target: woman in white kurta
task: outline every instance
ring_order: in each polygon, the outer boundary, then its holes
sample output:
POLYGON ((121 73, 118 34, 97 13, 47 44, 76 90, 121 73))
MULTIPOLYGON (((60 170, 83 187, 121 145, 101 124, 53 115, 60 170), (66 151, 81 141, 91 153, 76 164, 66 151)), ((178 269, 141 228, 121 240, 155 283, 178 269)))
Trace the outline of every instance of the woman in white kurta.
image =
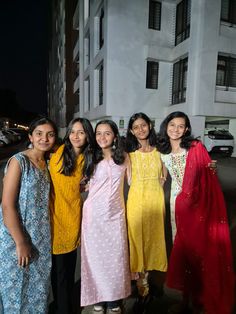
MULTIPOLYGON (((95 130, 97 143, 102 148, 100 160, 96 166, 95 171, 89 183, 89 192, 88 197, 84 204, 83 210, 81 244, 81 305, 84 306, 104 302, 108 302, 120 300, 130 295, 130 277, 125 210, 123 187, 125 173, 128 166, 128 161, 123 159, 122 163, 117 164, 113 155, 117 148, 111 149, 112 145, 114 146, 119 145, 120 139, 113 129, 114 125, 106 121, 100 121, 95 130), (113 139, 110 144, 110 139, 106 130, 111 130, 113 135, 113 139)), ((101 311, 95 310, 98 313, 103 313, 103 307, 101 311)))
POLYGON ((171 218, 172 238, 174 242, 174 240, 176 233, 175 207, 175 202, 177 195, 181 192, 184 173, 185 169, 187 153, 187 150, 183 149, 181 152, 177 153, 161 154, 161 157, 162 161, 169 172, 172 180, 171 183, 170 209, 171 218))

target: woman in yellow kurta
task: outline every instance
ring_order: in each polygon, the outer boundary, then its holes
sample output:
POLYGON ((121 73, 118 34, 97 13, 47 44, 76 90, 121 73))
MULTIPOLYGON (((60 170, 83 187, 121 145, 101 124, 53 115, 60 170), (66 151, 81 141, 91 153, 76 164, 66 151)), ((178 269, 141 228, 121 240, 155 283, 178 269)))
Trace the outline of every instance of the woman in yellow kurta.
POLYGON ((72 299, 71 301, 74 280, 77 252, 77 248, 80 243, 80 234, 81 216, 82 200, 80 190, 80 184, 82 179, 86 174, 89 169, 92 149, 94 145, 94 138, 92 126, 88 120, 83 118, 76 118, 70 123, 62 145, 57 150, 52 156, 50 160, 49 167, 52 182, 50 202, 52 240, 52 287, 54 299, 55 312, 66 314, 72 313, 72 299))
POLYGON ((139 289, 139 293, 144 296, 148 294, 148 281, 147 279, 148 271, 155 270, 165 272, 167 269, 167 259, 165 239, 164 226, 165 207, 164 198, 163 185, 165 178, 159 152, 155 149, 156 139, 156 134, 154 130, 150 119, 143 113, 136 113, 129 120, 126 142, 127 150, 130 156, 131 162, 132 175, 127 204, 127 215, 130 253, 130 262, 131 272, 135 273, 139 273, 139 279, 137 283, 139 289))

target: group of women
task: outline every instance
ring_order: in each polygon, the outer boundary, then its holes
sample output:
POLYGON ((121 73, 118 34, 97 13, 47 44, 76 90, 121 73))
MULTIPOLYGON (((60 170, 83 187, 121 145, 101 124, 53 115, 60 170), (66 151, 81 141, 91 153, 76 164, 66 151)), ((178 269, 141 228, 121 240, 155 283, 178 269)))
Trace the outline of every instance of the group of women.
POLYGON ((29 137, 32 147, 15 155, 8 161, 5 172, 0 221, 0 312, 6 314, 42 314, 47 313, 50 279, 52 288, 56 313, 73 313, 72 301, 77 249, 81 244, 81 306, 93 305, 93 314, 121 314, 122 300, 131 294, 131 278, 136 278, 139 293, 143 298, 149 294, 149 274, 152 270, 167 272, 166 283, 167 288, 181 291, 183 308, 190 300, 196 313, 219 314, 230 314, 233 306, 234 275, 232 263, 231 246, 225 204, 218 180, 210 159, 203 145, 191 136, 191 126, 188 118, 183 112, 173 112, 163 121, 157 136, 150 118, 143 113, 136 113, 130 119, 125 141, 120 137, 116 123, 110 120, 103 120, 97 123, 94 131, 89 121, 84 118, 76 118, 70 123, 62 145, 55 146, 57 139, 57 128, 50 119, 42 118, 32 122, 29 129, 29 137), (174 244, 169 262, 167 262, 165 235, 165 203, 163 187, 167 177, 167 170, 172 178, 171 197, 171 219, 173 240, 174 244), (126 179, 130 186, 126 205, 124 197, 124 185, 126 179), (84 203, 81 194, 84 189, 88 190, 88 195, 84 203))

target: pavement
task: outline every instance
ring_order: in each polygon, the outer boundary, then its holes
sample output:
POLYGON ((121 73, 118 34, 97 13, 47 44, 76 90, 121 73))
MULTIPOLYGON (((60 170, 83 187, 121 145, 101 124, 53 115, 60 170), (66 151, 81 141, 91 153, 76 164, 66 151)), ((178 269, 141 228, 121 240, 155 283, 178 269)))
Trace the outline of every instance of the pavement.
MULTIPOLYGON (((166 314, 168 313, 168 309, 174 304, 176 304, 177 300, 169 297, 165 294, 163 292, 162 288, 160 284, 158 284, 157 288, 155 288, 154 294, 147 302, 145 307, 145 314, 166 314)), ((131 295, 123 301, 122 309, 123 309, 122 313, 125 314, 144 313, 144 312, 138 312, 140 311, 142 307, 142 303, 138 302, 138 299, 137 294, 135 288, 135 283, 132 285, 133 291, 131 295), (134 313, 134 309, 135 307, 136 311, 134 313)), ((76 313, 79 314, 79 313, 84 314, 90 314, 94 312, 92 312, 93 306, 88 306, 82 309, 78 308, 76 313)), ((186 310, 183 314, 191 314, 191 310, 189 309, 190 310, 186 310)), ((158 273, 157 276, 158 278, 158 273)))

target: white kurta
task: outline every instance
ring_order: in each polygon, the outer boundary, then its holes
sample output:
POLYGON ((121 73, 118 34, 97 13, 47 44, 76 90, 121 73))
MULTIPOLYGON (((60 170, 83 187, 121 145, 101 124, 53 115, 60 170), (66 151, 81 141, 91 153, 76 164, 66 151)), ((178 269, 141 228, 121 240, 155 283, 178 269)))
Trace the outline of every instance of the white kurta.
POLYGON ((103 160, 98 164, 94 176, 90 179, 89 193, 88 197, 84 204, 83 210, 81 243, 81 306, 84 306, 105 301, 113 301, 125 298, 131 294, 130 279, 129 260, 127 238, 127 234, 123 188, 126 165, 116 165, 112 159, 110 160, 103 160))
POLYGON ((162 160, 168 170, 172 180, 171 185, 170 207, 171 220, 172 236, 173 242, 177 231, 176 227, 175 210, 175 201, 177 196, 181 191, 186 162, 187 152, 188 151, 184 150, 182 152, 174 154, 172 153, 164 155, 162 153, 161 158, 162 160))

